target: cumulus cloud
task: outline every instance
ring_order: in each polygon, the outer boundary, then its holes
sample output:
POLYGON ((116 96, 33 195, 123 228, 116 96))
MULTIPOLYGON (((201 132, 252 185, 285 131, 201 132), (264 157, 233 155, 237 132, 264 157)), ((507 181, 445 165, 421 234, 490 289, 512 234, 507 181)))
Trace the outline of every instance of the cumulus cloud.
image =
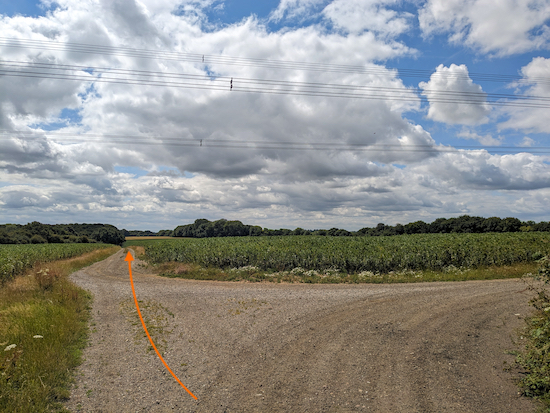
POLYGON ((529 147, 533 146, 536 142, 533 139, 526 136, 522 139, 522 140, 519 146, 524 147, 529 147))
MULTIPOLYGON (((1 17, 0 30, 6 37, 58 42, 40 48, 0 46, 2 58, 26 62, 19 70, 30 71, 35 63, 83 65, 79 81, 0 76, 0 211, 5 221, 24 222, 40 219, 48 222, 108 221, 120 227, 172 228, 200 217, 238 219, 263 226, 344 227, 352 229, 381 222, 396 223, 463 213, 482 213, 494 199, 486 193, 472 194, 472 189, 500 191, 537 191, 520 197, 542 203, 548 194, 548 167, 540 157, 524 154, 508 158, 479 153, 443 154, 429 132, 407 116, 421 111, 421 99, 383 61, 415 53, 396 38, 410 29, 410 15, 398 11, 397 0, 339 1, 283 0, 271 18, 299 19, 309 12, 318 13, 319 24, 270 30, 254 17, 221 27, 209 26, 207 10, 222 3, 212 0, 198 1, 154 0, 108 2, 87 0, 59 0, 58 7, 41 18, 1 17), (303 85, 341 85, 349 92, 365 87, 377 88, 376 99, 338 98, 305 94, 303 85), (150 85, 138 79, 161 81, 175 74, 202 76, 208 86, 223 85, 218 89, 150 85), (275 65, 227 58, 225 64, 212 58, 222 56, 289 62, 316 62, 322 70, 306 70, 306 66, 282 70, 275 65), (116 77, 115 69, 143 70, 135 84, 103 82, 108 77, 116 77), (88 43, 109 47, 109 53, 97 54, 60 47, 64 42, 88 43), (127 47, 144 52, 164 50, 180 53, 179 58, 143 58, 127 52, 127 47), (270 94, 243 91, 251 79, 261 79, 263 88, 277 81, 270 94), (350 65, 364 68, 364 73, 330 70, 325 65, 350 65), (205 55, 205 62, 183 53, 205 55), (230 78, 234 78, 234 90, 229 91, 230 78), (91 68, 110 68, 103 72, 91 68)), ((467 94, 484 92, 470 80, 466 66, 440 67, 423 89, 430 104, 429 118, 451 124, 474 125, 485 122, 490 109, 484 101, 468 105, 443 104, 435 99, 433 89, 467 94)), ((486 143, 500 138, 466 130, 461 137, 486 143)))
MULTIPOLYGON (((545 107, 546 101, 533 102, 541 104, 534 107, 506 107, 502 112, 509 118, 500 124, 501 129, 506 129, 510 128, 527 132, 542 133, 546 133, 550 132, 550 125, 547 120, 550 116, 550 108, 545 107)), ((550 71, 550 59, 539 57, 534 57, 530 63, 521 69, 522 79, 509 85, 519 94, 530 95, 544 98, 550 95, 550 85, 547 80, 548 74, 550 71)))
POLYGON ((446 153, 436 158, 429 160, 423 164, 412 168, 416 172, 427 172, 439 177, 439 185, 450 185, 454 188, 461 189, 521 190, 525 191, 550 188, 550 170, 547 164, 548 159, 528 153, 522 153, 510 155, 491 155, 486 150, 472 151, 461 151, 454 153, 446 153))
POLYGON ((331 21, 333 25, 350 33, 360 33, 367 30, 392 37, 397 36, 409 30, 413 15, 405 12, 398 12, 386 6, 398 5, 400 0, 336 0, 325 7, 322 13, 324 17, 331 21))
POLYGON ((543 0, 527 0, 523 1, 509 0, 474 0, 466 2, 462 0, 428 0, 424 6, 419 12, 419 21, 421 30, 427 35, 438 33, 449 33, 449 40, 455 44, 465 44, 484 53, 490 53, 500 56, 505 56, 529 51, 549 48, 550 32, 547 22, 550 17, 550 2, 543 0))
POLYGON ((324 0, 280 0, 278 7, 270 14, 270 19, 274 21, 280 21, 284 18, 289 19, 303 19, 307 17, 311 17, 312 12, 325 2, 324 0))
POLYGON ((466 65, 459 65, 451 64, 448 68, 443 65, 439 65, 431 76, 429 82, 422 82, 418 85, 423 90, 422 94, 427 98, 429 103, 428 118, 441 122, 452 124, 476 125, 488 122, 487 115, 491 112, 491 107, 486 102, 486 95, 483 91, 480 85, 475 84, 470 78, 466 65))
POLYGON ((463 130, 457 134, 457 136, 466 139, 475 140, 483 145, 488 146, 498 146, 502 144, 503 138, 502 136, 493 137, 491 134, 479 135, 478 133, 467 130, 463 130))
POLYGON ((322 0, 281 0, 278 7, 270 14, 270 20, 278 22, 285 20, 302 20, 320 18, 325 20, 338 29, 350 34, 359 34, 365 31, 370 31, 382 36, 395 37, 409 30, 414 16, 410 13, 392 9, 391 7, 401 5, 401 0, 336 0, 329 2, 322 0))

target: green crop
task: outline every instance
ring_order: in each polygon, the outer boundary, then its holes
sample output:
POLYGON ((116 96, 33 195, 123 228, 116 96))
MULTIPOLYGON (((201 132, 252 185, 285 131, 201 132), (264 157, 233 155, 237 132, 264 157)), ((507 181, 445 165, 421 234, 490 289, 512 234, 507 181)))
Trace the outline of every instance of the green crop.
POLYGON ((531 262, 550 252, 550 233, 491 233, 487 234, 421 234, 384 237, 333 237, 317 236, 241 237, 163 240, 144 243, 147 259, 154 263, 173 261, 198 264, 205 267, 234 268, 253 266, 266 271, 283 271, 298 268, 321 271, 335 269, 349 273, 368 271, 379 273, 409 270, 443 270, 449 267, 465 268, 510 265, 522 262, 531 262))
POLYGON ((27 269, 38 263, 46 262, 73 257, 95 250, 102 248, 111 247, 111 245, 105 244, 22 244, 14 245, 0 244, 0 284, 22 273, 27 269))

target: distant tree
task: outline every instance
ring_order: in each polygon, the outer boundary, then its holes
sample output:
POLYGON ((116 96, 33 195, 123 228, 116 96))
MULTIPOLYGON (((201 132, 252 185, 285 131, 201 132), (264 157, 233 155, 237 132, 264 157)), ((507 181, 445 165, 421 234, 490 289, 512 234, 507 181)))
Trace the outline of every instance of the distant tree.
POLYGON ((546 222, 542 221, 542 222, 535 224, 534 229, 536 231, 543 231, 547 232, 550 231, 550 222, 546 222))
POLYGON ((503 220, 502 223, 503 232, 516 232, 520 231, 521 223, 520 219, 509 217, 503 220))
POLYGON ((36 234, 32 236, 30 240, 32 244, 38 244, 47 243, 46 239, 45 239, 40 235, 36 234))
POLYGON ((50 233, 48 236, 48 240, 47 238, 48 243, 63 243, 63 239, 59 235, 50 233))
POLYGON ((7 231, 3 230, 1 231, 0 232, 0 244, 14 244, 15 242, 15 241, 7 231))
POLYGON ((238 221, 226 221, 224 225, 224 236, 248 236, 250 231, 249 226, 244 225, 242 222, 238 221))
POLYGON ((428 233, 430 228, 428 224, 423 221, 417 221, 405 225, 404 228, 404 232, 407 234, 415 234, 428 233))
POLYGON ((429 233, 448 233, 452 231, 451 222, 445 218, 439 218, 432 222, 429 226, 429 233))
POLYGON ((502 219, 499 217, 491 217, 484 220, 483 225, 484 232, 502 232, 503 229, 502 224, 502 219))
POLYGON ((249 235, 252 236, 258 236, 262 235, 262 228, 259 226, 250 226, 249 231, 249 235))
POLYGON ((464 215, 457 218, 453 218, 448 220, 451 228, 451 232, 462 233, 479 233, 484 232, 484 218, 479 217, 475 217, 464 215))
POLYGON ((327 231, 327 235, 330 236, 337 236, 338 234, 339 229, 334 227, 332 228, 331 228, 327 231))
POLYGON ((123 233, 114 227, 110 226, 106 226, 96 230, 92 235, 92 238, 102 243, 120 245, 125 241, 125 237, 123 233))

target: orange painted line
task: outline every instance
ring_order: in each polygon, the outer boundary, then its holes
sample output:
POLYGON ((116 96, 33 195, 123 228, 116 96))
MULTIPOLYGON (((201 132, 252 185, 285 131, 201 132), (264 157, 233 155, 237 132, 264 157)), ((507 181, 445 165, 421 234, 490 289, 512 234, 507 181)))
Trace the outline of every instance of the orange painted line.
POLYGON ((142 324, 144 330, 149 340, 157 355, 162 362, 166 368, 180 385, 197 401, 197 398, 179 379, 173 372, 169 367, 161 355, 154 343, 147 329, 139 307, 138 302, 136 295, 132 276, 131 263, 134 259, 129 251, 125 259, 128 263, 129 271, 129 275, 134 299, 137 311, 142 324))

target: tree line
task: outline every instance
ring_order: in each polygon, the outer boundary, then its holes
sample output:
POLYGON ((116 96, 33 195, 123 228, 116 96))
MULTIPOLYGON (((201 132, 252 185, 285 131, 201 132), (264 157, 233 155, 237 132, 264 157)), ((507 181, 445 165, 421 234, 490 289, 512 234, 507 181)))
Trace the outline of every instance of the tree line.
POLYGON ((121 245, 125 240, 125 236, 165 236, 198 238, 240 236, 276 236, 307 235, 334 236, 389 236, 407 234, 446 233, 460 233, 521 232, 541 231, 550 232, 550 222, 521 221, 516 218, 505 218, 493 217, 487 218, 464 215, 456 218, 439 218, 432 222, 416 221, 405 225, 399 224, 393 226, 380 223, 374 227, 366 227, 354 232, 337 228, 311 230, 302 228, 290 229, 271 229, 258 226, 244 224, 240 221, 223 219, 212 221, 205 219, 197 219, 194 223, 179 226, 172 230, 163 230, 156 232, 149 231, 118 229, 114 225, 104 224, 57 224, 53 225, 43 224, 35 221, 25 225, 15 224, 8 224, 0 225, 0 244, 57 243, 80 243, 97 242, 121 245))
MULTIPOLYGON (((308 230, 303 228, 289 229, 270 229, 244 224, 240 221, 230 221, 223 219, 212 221, 205 219, 198 219, 192 224, 178 226, 169 235, 176 237, 187 237, 198 238, 236 236, 261 236, 294 235, 348 236, 389 236, 407 234, 442 233, 472 233, 550 231, 550 222, 544 222, 536 223, 532 221, 523 222, 516 218, 505 218, 493 217, 487 218, 464 215, 456 218, 439 218, 431 223, 420 221, 409 223, 405 225, 399 224, 393 226, 380 223, 374 227, 366 227, 356 231, 349 231, 337 228, 308 230)), ((166 229, 162 235, 168 235, 166 229)))
POLYGON ((61 224, 49 225, 34 221, 25 225, 15 224, 8 224, 0 225, 0 244, 27 244, 32 243, 36 244, 47 243, 91 243, 95 242, 120 245, 125 241, 125 235, 113 225, 103 224, 61 224))

